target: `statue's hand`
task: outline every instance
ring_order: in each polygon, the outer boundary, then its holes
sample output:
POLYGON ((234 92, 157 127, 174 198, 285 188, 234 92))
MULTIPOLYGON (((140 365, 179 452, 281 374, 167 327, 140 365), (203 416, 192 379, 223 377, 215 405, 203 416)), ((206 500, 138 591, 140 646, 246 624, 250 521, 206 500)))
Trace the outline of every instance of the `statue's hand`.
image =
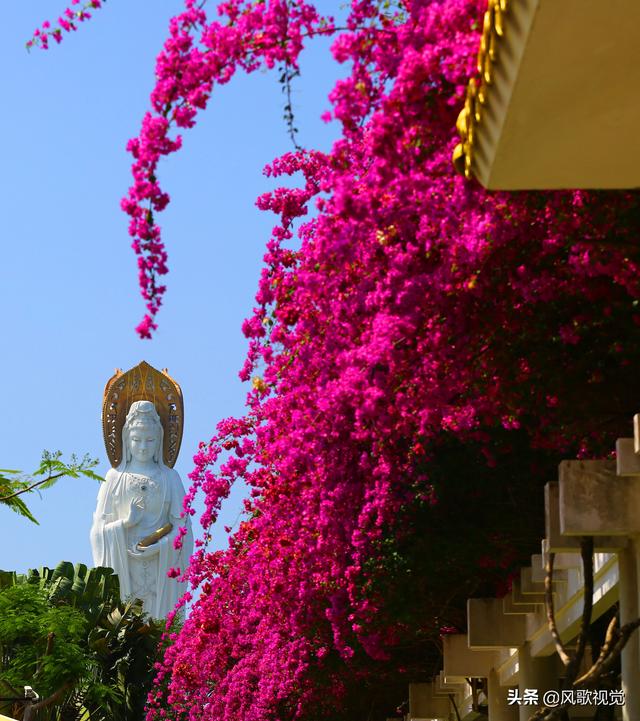
POLYGON ((159 547, 157 543, 147 547, 141 547, 136 544, 133 549, 128 549, 128 554, 133 557, 142 558, 149 558, 157 555, 159 551, 159 547))
POLYGON ((144 499, 141 497, 136 497, 131 500, 129 513, 123 523, 126 528, 130 528, 136 525, 141 519, 144 513, 144 499))

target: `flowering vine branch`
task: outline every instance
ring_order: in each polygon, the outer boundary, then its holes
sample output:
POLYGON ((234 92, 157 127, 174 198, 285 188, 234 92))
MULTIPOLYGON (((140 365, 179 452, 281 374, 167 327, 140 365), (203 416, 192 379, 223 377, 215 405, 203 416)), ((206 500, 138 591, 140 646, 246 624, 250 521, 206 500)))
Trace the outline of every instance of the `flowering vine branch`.
POLYGON ((107 0, 86 0, 82 5, 80 0, 71 0, 71 5, 65 9, 59 18, 52 24, 49 20, 43 22, 40 28, 36 29, 32 37, 26 44, 28 50, 37 47, 44 50, 48 50, 50 39, 59 44, 63 40, 64 34, 77 30, 78 24, 89 20, 92 16, 92 10, 100 9, 107 0))

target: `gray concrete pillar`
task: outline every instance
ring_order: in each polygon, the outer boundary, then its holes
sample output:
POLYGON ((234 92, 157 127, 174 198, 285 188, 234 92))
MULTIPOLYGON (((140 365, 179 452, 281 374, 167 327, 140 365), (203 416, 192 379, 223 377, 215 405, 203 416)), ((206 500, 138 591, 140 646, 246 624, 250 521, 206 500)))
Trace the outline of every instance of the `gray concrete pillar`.
POLYGON ((532 689, 538 692, 539 705, 519 705, 519 721, 528 721, 531 715, 542 707, 542 697, 546 691, 558 688, 558 659, 556 654, 544 657, 533 657, 530 653, 530 645, 528 641, 518 651, 519 665, 519 692, 523 697, 525 689, 532 689))
MULTIPOLYGON (((620 579, 619 583, 620 599, 620 621, 622 625, 637 618, 640 614, 639 601, 640 555, 639 551, 640 538, 630 538, 626 547, 618 553, 620 579)), ((640 640, 637 630, 630 638, 622 652, 621 658, 622 676, 622 689, 625 693, 626 702, 622 709, 623 721, 637 721, 640 717, 640 640)))
POLYGON ((519 721, 518 705, 509 705, 507 699, 508 687, 500 687, 499 680, 496 670, 492 668, 488 677, 488 700, 489 704, 488 713, 489 721, 519 721))

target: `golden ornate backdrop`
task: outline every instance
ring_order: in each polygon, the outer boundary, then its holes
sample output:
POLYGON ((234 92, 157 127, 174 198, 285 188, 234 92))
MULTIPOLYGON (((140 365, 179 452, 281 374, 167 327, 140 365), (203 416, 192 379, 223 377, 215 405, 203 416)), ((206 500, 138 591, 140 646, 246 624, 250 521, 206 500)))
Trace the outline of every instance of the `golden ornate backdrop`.
POLYGON ((134 401, 147 400, 153 402, 159 415, 164 429, 163 459, 166 466, 173 467, 177 459, 181 443, 184 424, 184 413, 182 392, 180 386, 168 373, 167 368, 160 372, 144 361, 125 372, 118 368, 105 387, 102 414, 103 434, 107 455, 113 467, 117 467, 122 460, 122 430, 128 410, 134 401))

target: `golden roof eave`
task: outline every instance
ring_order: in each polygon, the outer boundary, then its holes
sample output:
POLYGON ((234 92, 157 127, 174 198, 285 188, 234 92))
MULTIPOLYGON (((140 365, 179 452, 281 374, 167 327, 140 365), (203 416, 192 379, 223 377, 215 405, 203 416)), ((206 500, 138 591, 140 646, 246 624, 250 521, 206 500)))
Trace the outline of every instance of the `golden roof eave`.
POLYGON ((485 188, 506 190, 588 188, 640 188, 640 93, 640 63, 638 59, 638 28, 640 24, 640 2, 636 0, 508 0, 489 0, 484 19, 476 75, 469 82, 464 106, 456 124, 461 139, 454 152, 453 163, 467 178, 475 177, 485 188))

